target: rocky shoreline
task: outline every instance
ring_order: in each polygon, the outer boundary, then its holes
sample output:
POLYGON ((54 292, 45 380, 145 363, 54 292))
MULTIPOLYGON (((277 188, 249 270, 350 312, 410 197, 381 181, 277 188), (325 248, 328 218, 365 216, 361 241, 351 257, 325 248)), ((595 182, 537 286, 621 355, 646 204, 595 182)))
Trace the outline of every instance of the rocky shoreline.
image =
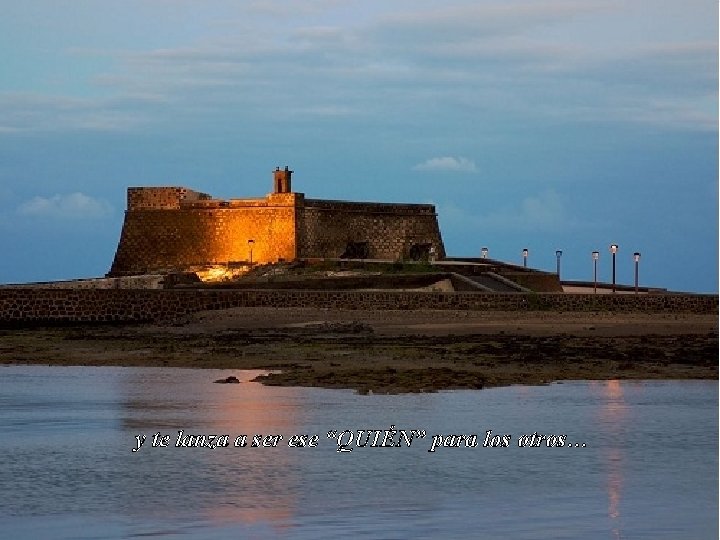
POLYGON ((82 326, 7 330, 0 332, 0 363, 18 364, 162 366, 227 369, 230 377, 233 369, 266 369, 272 372, 257 381, 270 385, 352 388, 361 393, 423 392, 514 384, 541 384, 557 380, 598 379, 718 379, 718 344, 717 315, 659 314, 470 312, 445 310, 391 311, 326 310, 303 308, 241 308, 199 313, 170 325, 82 326))

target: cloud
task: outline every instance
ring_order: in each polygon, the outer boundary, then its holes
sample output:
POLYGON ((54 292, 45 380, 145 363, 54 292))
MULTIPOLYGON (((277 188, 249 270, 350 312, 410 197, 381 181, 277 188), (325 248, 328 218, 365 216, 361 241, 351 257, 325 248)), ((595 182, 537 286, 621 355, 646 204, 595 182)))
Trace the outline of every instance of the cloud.
POLYGON ((111 214, 113 210, 110 204, 101 199, 97 199, 79 192, 65 195, 56 194, 48 198, 37 196, 21 204, 17 209, 17 213, 24 216, 37 217, 48 217, 58 219, 98 219, 103 218, 111 214))
MULTIPOLYGON (((270 125, 277 121, 305 128, 309 116, 345 118, 352 111, 353 130, 358 125, 372 125, 377 130, 412 124, 432 127, 473 122, 489 126, 496 120, 521 119, 526 123, 607 121, 646 124, 652 117, 668 128, 712 129, 717 122, 717 93, 716 30, 703 23, 710 8, 701 3, 688 10, 685 3, 661 17, 649 2, 544 0, 540 2, 455 0, 441 7, 436 0, 399 0, 394 3, 341 0, 309 0, 300 6, 288 0, 225 2, 220 10, 200 10, 201 0, 185 0, 178 14, 169 13, 170 0, 159 1, 164 22, 158 30, 169 32, 174 21, 164 20, 164 15, 197 17, 198 35, 182 40, 139 41, 137 46, 121 48, 110 38, 105 49, 66 48, 61 59, 88 78, 74 81, 82 90, 73 96, 0 93, 0 136, 57 130, 130 131, 172 125, 215 125, 220 119, 234 126, 270 125), (273 19, 273 32, 265 32, 268 15, 273 19), (654 25, 642 24, 651 12, 654 25), (635 37, 635 27, 648 33, 635 37)), ((63 92, 49 85, 41 92, 63 92)))
POLYGON ((477 172, 476 164, 470 159, 463 157, 436 157, 427 160, 414 166, 413 170, 419 171, 438 172, 460 172, 473 173, 477 172))
POLYGON ((418 10, 395 10, 356 20, 321 19, 314 26, 305 26, 303 18, 294 19, 283 39, 273 39, 244 30, 232 37, 183 47, 139 52, 125 56, 126 90, 169 96, 186 114, 205 104, 203 112, 235 110, 247 121, 253 118, 252 111, 263 111, 265 120, 291 117, 295 110, 323 112, 330 110, 362 111, 379 123, 397 124, 399 111, 423 110, 428 125, 437 126, 460 108, 467 117, 486 118, 494 111, 517 118, 584 122, 601 120, 625 123, 644 123, 656 113, 652 100, 663 100, 662 126, 703 129, 716 120, 716 108, 707 104, 716 98, 716 71, 711 46, 685 37, 675 46, 649 40, 649 45, 599 46, 591 39, 574 39, 574 25, 623 15, 621 3, 605 0, 585 3, 558 2, 482 5, 470 2, 440 9, 425 1, 418 10), (545 30, 550 23, 558 37, 548 40, 545 30), (290 86, 281 79, 294 81, 290 86))
POLYGON ((380 17, 376 25, 376 30, 391 35, 393 40, 415 45, 422 42, 429 43, 474 39, 478 36, 510 35, 525 32, 530 28, 543 27, 549 24, 558 24, 566 22, 573 17, 607 11, 612 3, 602 0, 595 2, 558 2, 550 1, 527 3, 500 2, 495 4, 489 3, 468 2, 437 8, 437 2, 429 2, 425 8, 392 12, 380 17))
POLYGON ((0 134, 6 134, 32 132, 49 132, 63 130, 98 131, 111 132, 126 131, 143 125, 147 121, 143 115, 150 107, 156 112, 163 104, 157 97, 149 95, 135 95, 128 93, 121 97, 107 98, 86 97, 82 98, 73 98, 62 96, 53 96, 34 93, 0 93, 0 134))

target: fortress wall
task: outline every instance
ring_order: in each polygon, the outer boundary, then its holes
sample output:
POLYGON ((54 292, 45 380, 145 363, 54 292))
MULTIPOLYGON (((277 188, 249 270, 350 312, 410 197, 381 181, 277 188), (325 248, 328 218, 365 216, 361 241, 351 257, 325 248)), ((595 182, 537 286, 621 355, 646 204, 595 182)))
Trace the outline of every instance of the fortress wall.
POLYGON ((99 278, 77 279, 62 281, 39 282, 5 285, 0 285, 0 288, 35 288, 42 289, 46 288, 55 289, 113 289, 124 288, 147 289, 162 289, 167 276, 156 274, 148 275, 126 276, 114 278, 99 278))
POLYGON ((445 254, 434 206, 430 205, 395 204, 335 201, 307 199, 298 216, 298 257, 325 257, 336 258, 343 254, 349 242, 367 242, 369 249, 368 258, 389 259, 409 258, 410 247, 414 244, 433 244, 437 258, 443 258, 445 254))
POLYGON ((208 195, 183 187, 175 186, 173 187, 132 187, 127 190, 127 210, 144 209, 178 209, 183 201, 205 200, 212 198, 208 195))
POLYGON ((255 204, 246 206, 199 208, 185 207, 173 210, 130 210, 126 213, 118 249, 109 275, 114 276, 155 272, 169 269, 212 264, 221 264, 233 261, 248 261, 250 257, 249 239, 253 239, 253 262, 273 262, 281 258, 288 260, 295 258, 296 240, 295 227, 296 209, 285 200, 274 201, 272 196, 262 205, 255 204))
POLYGON ((301 193, 272 193, 265 198, 222 200, 212 199, 209 195, 178 187, 162 188, 129 188, 127 210, 119 244, 109 275, 114 276, 148 273, 236 261, 248 261, 250 257, 249 239, 253 239, 253 261, 262 263, 306 257, 340 257, 345 251, 349 242, 368 242, 369 258, 393 259, 408 258, 413 244, 431 244, 435 249, 435 256, 440 259, 445 255, 434 206, 430 205, 395 204, 314 200, 306 200, 301 193))
POLYGON ((212 290, 69 289, 0 288, 0 327, 98 322, 128 323, 154 321, 171 321, 199 311, 246 307, 304 307, 328 309, 381 309, 542 310, 577 311, 695 313, 716 314, 718 310, 718 295, 600 295, 584 294, 570 295, 559 293, 535 294, 513 293, 458 293, 379 291, 332 291, 212 290))

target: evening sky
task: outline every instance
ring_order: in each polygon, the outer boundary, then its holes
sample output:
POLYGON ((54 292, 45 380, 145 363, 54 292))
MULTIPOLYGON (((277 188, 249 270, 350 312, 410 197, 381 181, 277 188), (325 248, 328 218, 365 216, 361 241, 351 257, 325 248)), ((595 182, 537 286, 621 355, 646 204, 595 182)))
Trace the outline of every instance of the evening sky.
POLYGON ((475 256, 487 245, 491 257, 521 264, 521 249, 529 248, 529 265, 554 271, 556 249, 563 249, 562 278, 592 280, 592 250, 600 251, 600 278, 610 280, 609 244, 619 243, 618 280, 633 282, 632 252, 641 251, 641 284, 695 291, 718 291, 718 3, 710 0, 447 1, 233 0, 72 0, 0 0, 0 283, 98 276, 108 271, 120 233, 127 186, 182 185, 223 198, 262 196, 271 190, 271 170, 288 165, 294 170, 293 187, 312 198, 435 203, 448 254, 475 256))

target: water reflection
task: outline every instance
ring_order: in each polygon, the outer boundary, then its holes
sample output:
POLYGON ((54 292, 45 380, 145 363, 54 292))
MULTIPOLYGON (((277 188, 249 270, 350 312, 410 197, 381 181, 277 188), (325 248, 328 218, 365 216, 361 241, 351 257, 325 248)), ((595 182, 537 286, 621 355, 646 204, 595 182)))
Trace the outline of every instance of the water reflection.
POLYGON ((624 456, 623 452, 624 422, 628 413, 628 406, 625 401, 623 393, 623 386, 619 380, 609 380, 601 383, 601 404, 599 415, 609 440, 609 447, 602 452, 602 456, 607 472, 608 514, 611 521, 611 532, 614 538, 621 538, 621 502, 624 479, 623 466, 624 456))
MULTIPOLYGON (((184 505, 215 523, 270 524, 281 530, 295 515, 299 488, 297 453, 284 451, 288 435, 296 433, 303 422, 303 408, 298 406, 299 389, 282 389, 282 399, 275 398, 261 385, 249 382, 256 374, 252 372, 242 372, 240 384, 212 384, 218 376, 215 372, 208 372, 207 376, 164 382, 156 377, 149 378, 141 371, 128 371, 121 376, 119 383, 121 391, 120 405, 123 409, 123 428, 137 434, 144 433, 149 439, 135 456, 143 456, 133 460, 133 469, 151 478, 160 476, 159 482, 182 494, 184 505), (228 435, 230 447, 224 448, 175 448, 179 430, 183 430, 183 435, 228 435), (281 435, 285 438, 275 447, 253 447, 254 435, 281 435), (170 435, 169 448, 150 448, 151 436, 158 432, 170 435), (246 435, 246 446, 235 447, 236 437, 246 435), (159 465, 164 474, 158 475, 159 465)), ((145 505, 126 501, 132 512, 142 514, 148 510, 145 505)), ((169 510, 178 504, 176 500, 159 505, 169 510)))
MULTIPOLYGON (((214 521, 254 524, 261 522, 271 523, 278 529, 283 529, 295 512, 297 504, 296 495, 299 486, 297 453, 281 450, 287 443, 286 439, 279 443, 279 448, 244 448, 240 450, 253 452, 251 484, 244 480, 244 494, 240 495, 230 504, 212 507, 207 510, 207 516, 214 521), (253 500, 251 506, 246 502, 251 492, 253 500)), ((257 383, 242 384, 240 396, 229 387, 230 392, 218 392, 216 404, 210 423, 218 432, 236 435, 247 434, 247 444, 251 446, 254 435, 282 435, 286 438, 296 432, 303 420, 299 418, 302 413, 302 408, 288 405, 286 401, 268 400, 266 389, 257 383)), ((235 463, 245 457, 234 453, 220 451, 212 454, 229 471, 235 463)), ((297 398, 298 390, 291 387, 285 394, 286 398, 293 401, 297 398)))
POLYGON ((289 530, 293 537, 309 539, 338 536, 420 538, 493 536, 516 538, 717 538, 717 385, 712 382, 595 382, 402 396, 359 396, 349 392, 301 388, 271 388, 250 384, 218 385, 211 382, 230 373, 195 370, 111 368, 53 368, 16 366, 0 369, 0 484, 13 489, 0 490, 0 529, 7 538, 118 538, 181 535, 187 539, 279 536, 289 530), (382 428, 391 425, 428 429, 428 433, 481 433, 491 428, 498 433, 567 433, 570 441, 589 443, 583 448, 445 448, 428 454, 429 443, 398 449, 358 449, 351 454, 338 454, 325 436, 313 450, 278 448, 148 448, 132 454, 134 434, 169 433, 173 446, 179 428, 194 434, 322 434, 333 428, 382 428))

